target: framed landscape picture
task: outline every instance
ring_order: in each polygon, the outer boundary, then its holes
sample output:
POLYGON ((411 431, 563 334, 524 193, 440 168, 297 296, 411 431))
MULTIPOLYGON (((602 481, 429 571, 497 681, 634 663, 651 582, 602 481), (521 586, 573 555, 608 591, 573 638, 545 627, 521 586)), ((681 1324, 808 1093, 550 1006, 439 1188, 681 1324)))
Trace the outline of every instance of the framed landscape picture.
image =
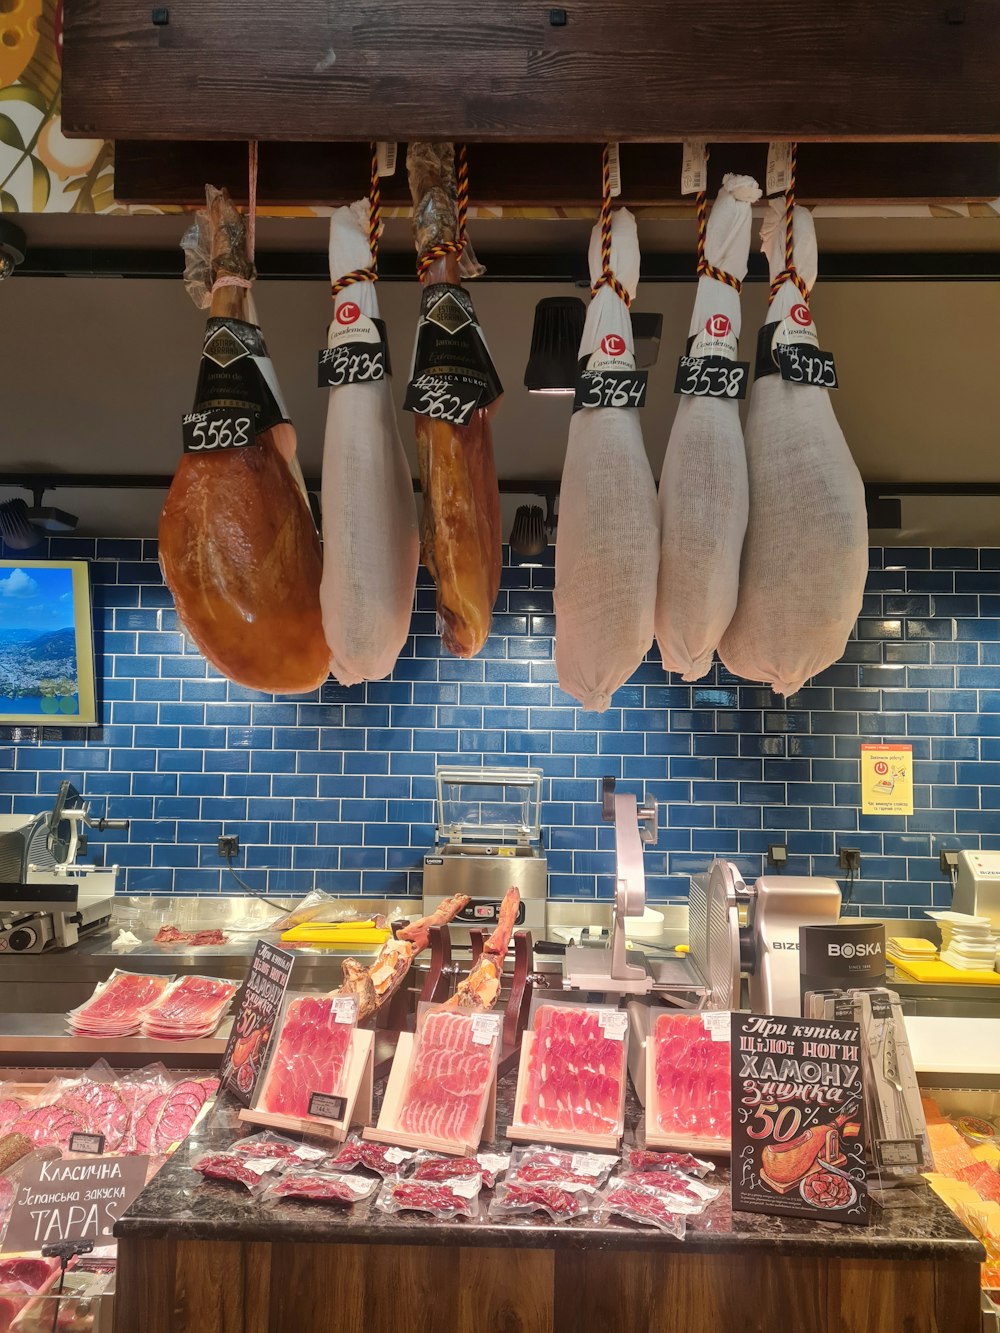
POLYGON ((23 725, 84 726, 97 724, 88 566, 85 561, 35 561, 23 560, 0 560, 0 725, 23 725))

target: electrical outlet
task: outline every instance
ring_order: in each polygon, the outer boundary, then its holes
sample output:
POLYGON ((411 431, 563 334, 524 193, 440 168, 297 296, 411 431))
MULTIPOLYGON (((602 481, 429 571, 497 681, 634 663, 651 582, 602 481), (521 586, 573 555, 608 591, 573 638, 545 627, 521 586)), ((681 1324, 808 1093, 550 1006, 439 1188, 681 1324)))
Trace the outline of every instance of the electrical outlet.
POLYGON ((221 835, 218 840, 218 853, 221 858, 230 859, 238 855, 240 849, 238 835, 221 835))
POLYGON ((784 869, 788 861, 788 850, 785 844, 776 843, 768 845, 767 854, 767 864, 779 870, 784 869))
POLYGON ((840 847, 839 852, 839 865, 841 869, 858 874, 860 873, 861 859, 861 853, 859 848, 840 847))
POLYGON ((951 876, 957 873, 959 852, 958 850, 942 849, 939 854, 939 867, 943 873, 951 876))

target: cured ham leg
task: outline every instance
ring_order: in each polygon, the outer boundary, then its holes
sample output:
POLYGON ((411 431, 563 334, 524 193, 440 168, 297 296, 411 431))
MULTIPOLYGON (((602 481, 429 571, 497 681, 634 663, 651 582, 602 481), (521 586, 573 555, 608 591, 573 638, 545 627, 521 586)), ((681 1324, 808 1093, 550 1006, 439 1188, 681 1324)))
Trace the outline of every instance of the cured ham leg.
POLYGON ((212 665, 230 679, 249 688, 274 693, 300 693, 316 689, 328 676, 330 658, 320 611, 321 550, 295 456, 295 432, 285 412, 246 285, 254 271, 247 257, 244 221, 226 192, 208 188, 208 213, 199 216, 211 242, 201 293, 223 276, 237 281, 214 289, 195 409, 241 406, 256 409, 258 432, 252 446, 183 455, 166 499, 158 530, 161 567, 183 626, 212 665))
MULTIPOLYGON (((322 481, 324 556, 321 598, 324 626, 336 679, 346 686, 389 675, 409 634, 419 556, 419 541, 412 478, 399 435, 389 379, 341 385, 329 390, 322 481)), ((330 234, 330 270, 333 283, 351 271, 367 269, 372 259, 368 236, 369 204, 365 201, 333 212, 330 234)), ((367 280, 345 288, 336 298, 332 331, 356 330, 380 315, 373 282, 367 280)))
MULTIPOLYGON (((459 426, 421 415, 415 416, 418 463, 424 500, 421 530, 421 556, 434 581, 440 633, 448 652, 467 659, 481 651, 489 634, 492 612, 499 588, 502 554, 500 505, 490 426, 499 398, 486 407, 475 412, 469 425, 459 426)), ((414 229, 418 255, 442 244, 454 244, 458 238, 453 144, 413 143, 408 152, 408 174, 414 206, 414 229)), ((460 283, 460 257, 448 253, 431 264, 425 276, 426 285, 460 283)))
POLYGON ((354 959, 345 959, 342 967, 343 981, 338 994, 356 996, 358 1003, 357 1022, 368 1017, 389 1000, 398 989, 414 958, 428 946, 430 939, 430 927, 448 924, 470 900, 467 895, 456 895, 443 901, 433 913, 404 927, 395 938, 386 941, 375 960, 368 968, 364 968, 354 959))
POLYGON ((506 954, 518 915, 520 896, 517 887, 511 887, 505 896, 501 905, 497 927, 485 942, 482 953, 465 979, 460 983, 455 992, 444 1004, 444 1008, 478 1009, 487 1010, 493 1007, 499 997, 506 954))

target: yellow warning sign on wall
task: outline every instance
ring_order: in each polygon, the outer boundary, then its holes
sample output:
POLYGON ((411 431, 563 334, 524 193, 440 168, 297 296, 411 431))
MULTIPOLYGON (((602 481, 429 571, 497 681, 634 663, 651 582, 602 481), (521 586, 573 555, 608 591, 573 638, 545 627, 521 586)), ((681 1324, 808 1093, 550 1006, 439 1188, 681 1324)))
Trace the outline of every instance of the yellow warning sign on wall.
POLYGON ((913 813, 912 745, 861 744, 861 771, 862 813, 880 815, 900 815, 913 813))

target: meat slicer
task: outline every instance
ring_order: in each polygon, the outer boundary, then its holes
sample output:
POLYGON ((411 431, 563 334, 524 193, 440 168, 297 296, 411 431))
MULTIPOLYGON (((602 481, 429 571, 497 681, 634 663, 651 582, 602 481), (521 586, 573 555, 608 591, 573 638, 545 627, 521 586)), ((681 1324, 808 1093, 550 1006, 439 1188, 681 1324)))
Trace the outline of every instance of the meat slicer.
POLYGON ((50 948, 66 948, 76 944, 81 934, 94 931, 110 919, 118 866, 98 867, 77 863, 76 857, 86 851, 86 830, 128 829, 129 820, 92 819, 78 791, 67 781, 62 782, 51 810, 32 816, 13 815, 0 817, 0 952, 38 953, 50 948))

